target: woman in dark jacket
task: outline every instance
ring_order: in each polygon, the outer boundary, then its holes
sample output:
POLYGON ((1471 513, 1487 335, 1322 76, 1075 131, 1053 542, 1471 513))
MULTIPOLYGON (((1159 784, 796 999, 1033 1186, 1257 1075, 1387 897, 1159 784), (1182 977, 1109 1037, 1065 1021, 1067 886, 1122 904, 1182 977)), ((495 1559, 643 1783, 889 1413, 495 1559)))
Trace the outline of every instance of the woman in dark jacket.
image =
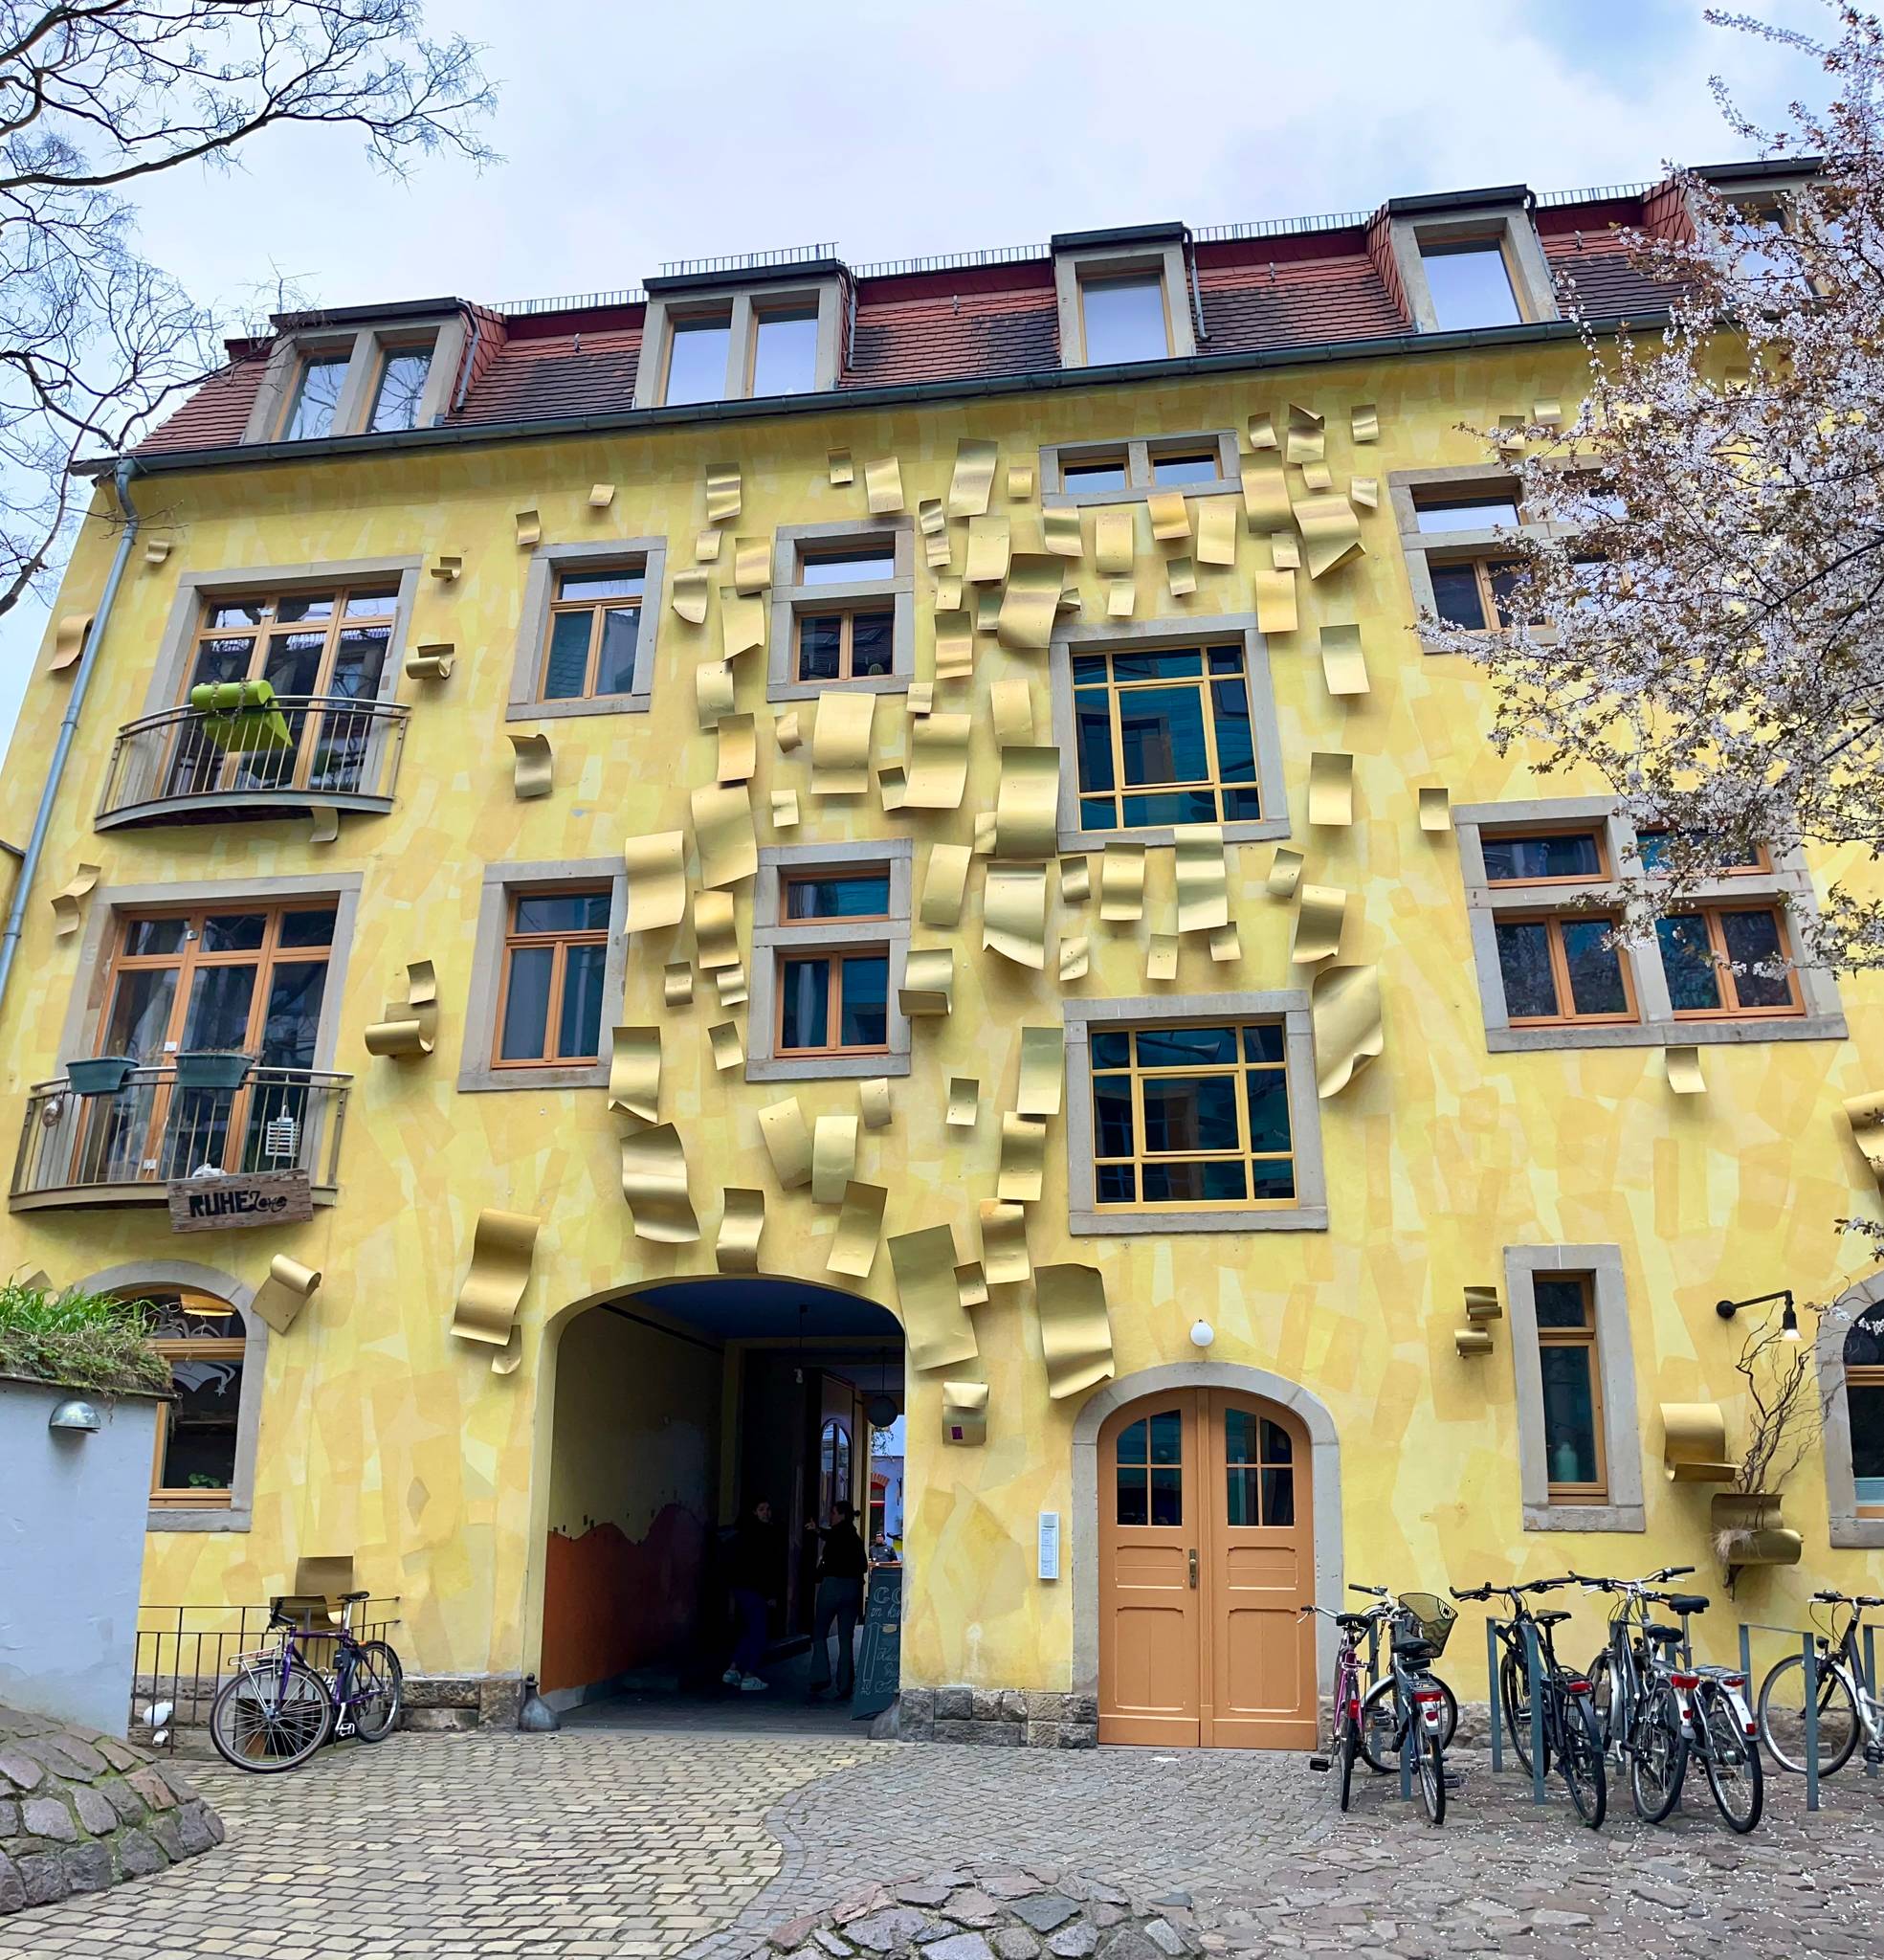
POLYGON ((822 1541, 818 1563, 810 1693, 815 1699, 831 1684, 830 1638, 834 1621, 838 1641, 837 1692, 840 1699, 849 1699, 854 1687, 854 1635, 862 1605, 863 1583, 868 1565, 866 1550, 853 1524, 853 1508, 848 1501, 838 1500, 832 1506, 832 1523, 820 1532, 814 1521, 808 1521, 807 1533, 817 1532, 822 1541))
POLYGON ((756 1673, 767 1645, 767 1607, 776 1594, 783 1565, 783 1547, 768 1500, 760 1499, 740 1518, 727 1550, 727 1583, 738 1630, 731 1661, 721 1678, 724 1683, 746 1692, 764 1691, 769 1684, 756 1673))

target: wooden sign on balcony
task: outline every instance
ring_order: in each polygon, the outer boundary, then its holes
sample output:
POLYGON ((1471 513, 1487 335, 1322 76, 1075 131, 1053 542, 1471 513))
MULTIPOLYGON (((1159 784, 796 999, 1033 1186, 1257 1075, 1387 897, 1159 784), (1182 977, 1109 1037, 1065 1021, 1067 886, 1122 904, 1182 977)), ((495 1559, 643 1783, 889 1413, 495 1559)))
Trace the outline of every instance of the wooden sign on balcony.
POLYGON ((305 1170, 279 1172, 247 1173, 188 1178, 168 1182, 166 1192, 172 1231, 185 1233, 213 1231, 310 1220, 312 1214, 311 1183, 305 1170))

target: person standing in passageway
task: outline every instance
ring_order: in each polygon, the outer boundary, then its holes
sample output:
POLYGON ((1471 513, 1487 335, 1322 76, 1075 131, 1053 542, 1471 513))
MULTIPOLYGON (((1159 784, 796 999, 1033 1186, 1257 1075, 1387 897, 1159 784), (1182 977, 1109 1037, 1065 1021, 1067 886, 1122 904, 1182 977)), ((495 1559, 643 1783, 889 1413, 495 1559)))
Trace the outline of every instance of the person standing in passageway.
POLYGON ((746 1692, 764 1691, 769 1685, 757 1672, 767 1646, 767 1609, 776 1597, 784 1565, 782 1534, 774 1521, 769 1501, 761 1498, 742 1516, 733 1534, 728 1556, 728 1589, 738 1629, 732 1659, 721 1677, 724 1683, 746 1692))
POLYGON ((864 1577, 868 1567, 866 1549, 853 1523, 853 1506, 846 1500, 837 1500, 831 1507, 831 1524, 821 1529, 814 1520, 807 1520, 807 1533, 816 1533, 821 1541, 817 1570, 810 1698, 818 1698, 831 1684, 830 1639, 834 1624, 838 1644, 836 1689, 839 1699, 849 1700, 854 1685, 854 1636, 862 1606, 864 1577))

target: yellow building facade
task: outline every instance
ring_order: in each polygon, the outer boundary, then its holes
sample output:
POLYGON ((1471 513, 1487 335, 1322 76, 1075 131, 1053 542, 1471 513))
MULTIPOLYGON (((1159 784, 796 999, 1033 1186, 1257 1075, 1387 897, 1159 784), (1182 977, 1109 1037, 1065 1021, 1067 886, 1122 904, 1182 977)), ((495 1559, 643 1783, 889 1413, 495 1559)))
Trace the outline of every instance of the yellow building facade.
MULTIPOLYGON (((100 479, 7 762, 0 835, 29 836, 61 724, 85 689, 29 885, 1 1019, 15 1161, 7 1265, 166 1301, 190 1390, 171 1420, 184 1475, 158 1470, 143 1586, 153 1605, 260 1604, 327 1559, 397 1607, 408 1671, 501 1686, 532 1672, 566 1699, 725 1649, 714 1575, 724 1526, 768 1494, 787 1542, 774 1637, 805 1631, 798 1512, 872 1497, 870 1433, 899 1413, 905 1733, 954 1735, 969 1713, 909 1689, 1020 1690, 968 1704, 1034 1742, 1312 1740, 1318 1655, 1294 1608, 1358 1580, 1404 1588, 1693 1565, 1730 1616, 1796 1622, 1811 1589, 1884 1581, 1884 1518, 1862 1255, 1833 1225, 1877 1203, 1843 1105, 1884 1082, 1876 980, 1804 976, 1696 1011, 1693 974, 1657 947, 1602 954, 1569 907, 1642 872, 1606 788, 1491 749, 1489 683, 1468 660, 1421 652, 1416 608, 1492 587, 1500 474, 1470 429, 1575 412, 1585 362, 1548 277, 1623 278, 1587 241, 1614 212, 1474 193, 1270 238, 1079 234, 1015 264, 855 273, 819 261, 657 283, 633 302, 504 317, 456 303, 282 323, 119 473, 100 479), (1767 1507, 1732 1501, 1747 1405, 1718 1300, 1783 1290, 1846 1308, 1821 1339, 1825 1433, 1767 1507), (1510 312, 1459 324, 1448 278, 1490 243, 1510 312), (198 1048, 250 1056, 233 1086, 187 1074, 198 1048)), ((1847 865, 1757 864, 1702 915, 1714 930, 1779 930, 1847 865)))

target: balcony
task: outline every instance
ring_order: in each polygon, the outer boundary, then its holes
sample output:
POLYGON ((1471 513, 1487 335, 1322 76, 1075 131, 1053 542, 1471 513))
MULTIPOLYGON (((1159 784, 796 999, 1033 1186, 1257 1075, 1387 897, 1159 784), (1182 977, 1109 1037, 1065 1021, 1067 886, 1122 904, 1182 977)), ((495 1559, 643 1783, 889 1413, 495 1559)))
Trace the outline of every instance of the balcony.
POLYGON ((174 1061, 155 1067, 126 1067, 117 1089, 82 1095, 69 1078, 34 1084, 29 1095, 10 1196, 11 1211, 167 1203, 169 1184, 206 1173, 304 1172, 316 1202, 332 1202, 349 1076, 295 1068, 254 1067, 237 1086, 205 1087, 180 1081, 174 1061))
POLYGON ((96 821, 100 830, 161 824, 275 818, 321 809, 383 813, 389 811, 410 711, 404 704, 339 696, 274 697, 232 712, 207 712, 192 706, 176 707, 125 724, 117 736, 96 821))

